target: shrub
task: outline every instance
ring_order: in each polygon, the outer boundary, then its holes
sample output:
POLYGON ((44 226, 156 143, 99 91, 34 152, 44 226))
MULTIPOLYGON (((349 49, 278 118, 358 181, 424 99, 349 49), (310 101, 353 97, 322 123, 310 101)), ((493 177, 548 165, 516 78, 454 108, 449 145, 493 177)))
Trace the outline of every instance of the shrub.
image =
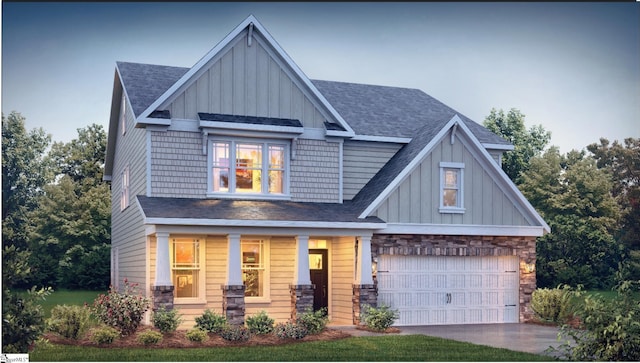
POLYGON ((163 337, 161 333, 155 331, 149 330, 148 330, 138 334, 137 340, 141 343, 145 345, 157 344, 161 341, 163 337))
POLYGON ((186 337, 189 341, 196 342, 203 342, 208 339, 208 336, 206 332, 200 329, 196 328, 188 331, 187 330, 186 337))
MULTIPOLYGON (((567 324, 562 325, 559 335, 559 340, 563 339, 566 342, 556 349, 549 350, 560 354, 560 358, 573 361, 640 361, 640 324, 637 319, 640 314, 640 305, 632 293, 638 290, 639 282, 624 281, 618 288, 618 296, 614 299, 605 299, 600 294, 588 295, 584 298, 584 303, 577 313, 583 321, 582 329, 575 329, 567 324), (572 339, 564 339, 568 337, 572 339)), ((576 299, 584 296, 584 291, 580 289, 572 293, 576 299)))
POLYGON ((223 328, 219 335, 224 339, 228 341, 234 341, 232 342, 241 341, 245 341, 249 340, 250 336, 249 330, 245 326, 228 324, 223 328))
POLYGON ((3 293, 2 316, 2 353, 27 353, 31 345, 34 344, 45 330, 45 323, 44 312, 38 300, 43 299, 51 293, 50 287, 37 290, 34 286, 25 294, 21 295, 4 288, 3 293))
POLYGON ((287 338, 296 339, 301 339, 308 335, 308 332, 305 326, 289 321, 290 322, 276 324, 274 328, 274 334, 278 337, 282 339, 289 339, 287 338))
POLYGON ((168 310, 162 307, 155 311, 152 316, 152 320, 153 326, 159 329, 163 333, 173 332, 177 330, 178 327, 182 321, 181 316, 177 308, 172 309, 168 310))
POLYGON ((246 322, 248 328, 250 333, 257 334, 268 334, 273 331, 274 323, 274 319, 270 318, 265 311, 260 311, 259 313, 253 316, 247 317, 246 322))
POLYGON ((392 310, 388 305, 381 304, 381 306, 377 308, 367 305, 363 307, 361 315, 361 321, 363 321, 365 326, 373 330, 379 331, 383 331, 392 326, 394 322, 398 319, 399 315, 398 310, 392 310))
POLYGON ((95 330, 91 338, 92 341, 98 344, 111 344, 114 340, 120 336, 119 331, 114 328, 105 326, 95 330))
POLYGON ((206 309, 204 313, 200 316, 195 318, 196 326, 194 327, 202 330, 206 332, 215 333, 215 334, 219 333, 223 330, 227 323, 226 317, 208 309, 206 309))
POLYGON ((81 337, 88 327, 90 318, 90 313, 89 309, 83 306, 79 306, 75 305, 71 306, 65 305, 57 305, 51 309, 51 317, 48 321, 49 330, 71 339, 77 339, 81 337))
POLYGON ((562 288, 558 287, 553 289, 543 288, 536 289, 532 294, 531 307, 536 316, 543 321, 557 323, 559 324, 567 322, 573 315, 572 305, 572 296, 570 287, 565 284, 562 288))
POLYGON ((125 278, 124 283, 125 285, 123 293, 119 293, 113 286, 107 295, 101 294, 94 301, 93 307, 92 311, 101 322, 109 326, 117 328, 123 336, 129 335, 136 331, 142 319, 144 314, 149 309, 149 299, 135 293, 136 284, 130 284, 125 278))
POLYGON ((325 307, 314 312, 310 309, 303 313, 298 315, 296 318, 296 324, 304 326, 307 330, 309 335, 317 334, 321 332, 325 327, 328 322, 327 310, 325 307))

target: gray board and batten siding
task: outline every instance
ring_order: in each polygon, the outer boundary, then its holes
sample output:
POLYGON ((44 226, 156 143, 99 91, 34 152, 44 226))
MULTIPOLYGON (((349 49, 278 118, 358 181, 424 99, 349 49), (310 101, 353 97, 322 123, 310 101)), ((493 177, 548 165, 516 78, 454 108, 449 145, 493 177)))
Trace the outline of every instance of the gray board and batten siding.
POLYGON ((351 200, 362 188, 391 158, 403 145, 396 143, 388 143, 364 141, 359 141, 345 140, 343 147, 343 200, 351 200))

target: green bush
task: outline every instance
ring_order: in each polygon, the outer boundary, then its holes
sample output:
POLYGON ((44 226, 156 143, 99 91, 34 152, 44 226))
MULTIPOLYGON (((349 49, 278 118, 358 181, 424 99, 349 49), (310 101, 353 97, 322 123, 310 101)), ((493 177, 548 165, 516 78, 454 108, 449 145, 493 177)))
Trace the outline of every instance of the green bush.
POLYGON ((309 335, 320 333, 325 327, 328 322, 327 310, 325 307, 314 312, 310 309, 303 313, 298 315, 296 318, 296 323, 305 327, 309 335))
POLYGON ((573 307, 571 290, 568 285, 563 285, 565 286, 552 289, 545 288, 537 289, 532 293, 531 308, 537 317, 541 320, 547 322, 551 322, 561 324, 567 322, 573 315, 573 307))
POLYGON ((82 336, 88 327, 90 319, 90 310, 84 306, 70 305, 57 305, 51 309, 51 317, 48 321, 49 330, 71 339, 76 339, 76 340, 82 336))
POLYGON ((110 344, 114 341, 120 336, 120 332, 114 328, 105 326, 97 329, 93 332, 91 339, 94 343, 99 344, 110 344))
POLYGON ((195 318, 196 326, 194 327, 210 333, 220 333, 225 327, 227 323, 226 317, 222 315, 216 313, 210 309, 206 309, 204 313, 200 316, 195 318))
POLYGON ((276 324, 274 328, 274 334, 278 337, 282 339, 301 339, 308 335, 308 331, 304 325, 298 324, 294 322, 288 321, 290 322, 276 324))
POLYGON ((141 343, 145 345, 157 344, 158 343, 162 341, 163 337, 164 336, 160 333, 155 331, 149 330, 148 330, 138 334, 137 340, 141 343))
POLYGON ((38 300, 43 299, 53 291, 49 288, 37 290, 34 286, 26 294, 20 295, 7 289, 3 289, 2 320, 2 353, 27 353, 30 346, 35 343, 45 330, 45 325, 44 311, 41 305, 38 304, 38 300))
POLYGON ((127 278, 124 281, 124 292, 120 293, 113 286, 107 295, 101 294, 94 301, 92 312, 94 313, 98 320, 105 324, 116 328, 120 330, 121 334, 125 336, 134 333, 138 327, 145 313, 149 307, 149 299, 135 293, 136 284, 129 284, 127 278))
POLYGON ((231 341, 235 342, 240 341, 247 341, 250 337, 250 333, 248 329, 244 326, 227 324, 220 332, 220 336, 227 341, 231 341))
MULTIPOLYGON (((586 296, 582 305, 576 313, 582 320, 582 329, 576 329, 566 324, 562 326, 558 338, 566 342, 556 349, 550 349, 551 352, 559 353, 560 358, 573 361, 640 361, 640 323, 638 319, 640 315, 640 304, 634 294, 640 285, 640 281, 625 281, 618 288, 618 297, 614 299, 607 299, 598 294, 586 296)), ((575 299, 582 298, 585 294, 583 290, 579 289, 573 293, 575 299)))
POLYGON ((253 316, 247 317, 246 324, 250 332, 254 334, 268 334, 273 331, 274 323, 274 319, 270 318, 265 311, 260 311, 259 313, 253 316))
POLYGON ((181 316, 177 308, 167 310, 162 307, 153 312, 152 319, 153 326, 159 329, 162 333, 175 332, 182 321, 181 316))
POLYGON ((392 326, 394 322, 398 319, 399 315, 398 310, 392 310, 388 305, 381 304, 381 306, 376 308, 369 305, 365 305, 362 310, 361 315, 361 321, 365 323, 363 324, 370 329, 378 331, 383 331, 392 326))
POLYGON ((196 328, 188 331, 187 330, 186 337, 189 341, 196 342, 203 342, 208 339, 208 336, 206 332, 200 329, 196 328))

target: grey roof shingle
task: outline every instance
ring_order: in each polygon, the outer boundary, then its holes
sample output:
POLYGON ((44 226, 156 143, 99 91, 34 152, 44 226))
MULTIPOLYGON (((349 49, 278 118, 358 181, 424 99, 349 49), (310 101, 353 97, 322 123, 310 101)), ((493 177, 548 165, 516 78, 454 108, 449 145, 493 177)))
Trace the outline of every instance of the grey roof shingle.
POLYGON ((222 114, 206 113, 197 113, 201 121, 212 121, 245 124, 250 124, 274 126, 296 127, 303 128, 302 124, 299 120, 293 119, 262 117, 246 116, 222 114))
POLYGON ((280 201, 211 199, 149 197, 138 194, 137 198, 146 218, 211 219, 265 221, 295 221, 320 222, 385 223, 380 219, 374 216, 363 219, 358 219, 358 210, 350 203, 319 203, 280 201))

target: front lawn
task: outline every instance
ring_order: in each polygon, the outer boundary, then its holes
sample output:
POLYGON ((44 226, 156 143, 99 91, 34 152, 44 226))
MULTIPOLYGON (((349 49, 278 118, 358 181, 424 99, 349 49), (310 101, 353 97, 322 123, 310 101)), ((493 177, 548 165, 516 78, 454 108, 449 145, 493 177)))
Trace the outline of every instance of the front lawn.
POLYGON ((62 290, 56 290, 43 301, 38 302, 43 308, 45 313, 45 317, 48 318, 51 316, 51 309, 57 305, 78 305, 82 306, 86 302, 90 307, 99 294, 107 293, 104 291, 72 290, 60 289, 62 290))
POLYGON ((30 361, 548 361, 550 357, 525 353, 420 335, 389 335, 391 336, 355 337, 332 341, 318 341, 272 346, 249 346, 210 348, 166 349, 142 348, 130 349, 117 349, 56 345, 46 348, 38 348, 30 354, 30 361))

